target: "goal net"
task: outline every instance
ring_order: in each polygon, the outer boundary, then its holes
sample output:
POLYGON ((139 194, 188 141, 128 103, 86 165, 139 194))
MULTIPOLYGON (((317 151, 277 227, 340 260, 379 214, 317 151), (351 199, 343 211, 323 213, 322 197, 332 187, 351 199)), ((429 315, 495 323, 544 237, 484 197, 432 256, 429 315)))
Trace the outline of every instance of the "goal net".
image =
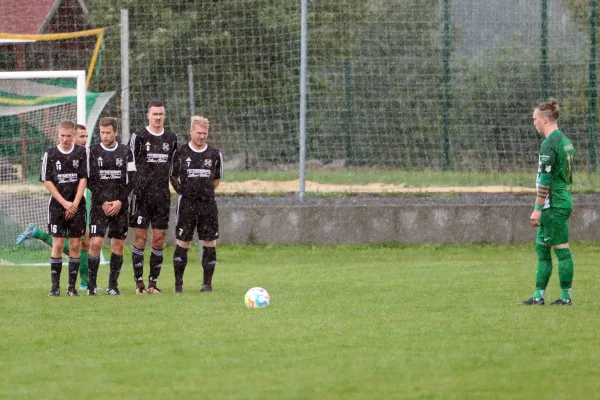
POLYGON ((48 254, 48 246, 38 240, 26 240, 19 246, 15 245, 17 237, 31 222, 43 230, 47 230, 47 208, 49 196, 40 179, 40 164, 44 151, 57 143, 57 125, 62 120, 68 119, 87 126, 89 134, 88 143, 92 139, 95 126, 103 109, 115 92, 95 93, 86 91, 84 71, 31 71, 27 72, 0 72, 0 264, 47 264, 48 254))

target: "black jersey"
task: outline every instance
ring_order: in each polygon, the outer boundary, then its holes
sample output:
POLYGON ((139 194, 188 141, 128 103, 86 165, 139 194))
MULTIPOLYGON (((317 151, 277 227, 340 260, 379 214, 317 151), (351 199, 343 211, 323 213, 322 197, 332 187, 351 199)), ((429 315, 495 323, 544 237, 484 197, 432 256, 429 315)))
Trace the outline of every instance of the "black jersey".
POLYGON ((87 162, 86 150, 84 147, 74 144, 71 150, 64 152, 58 146, 48 149, 44 154, 42 162, 40 179, 42 182, 49 181, 53 183, 62 197, 69 202, 75 199, 80 180, 87 178, 87 162))
POLYGON ((206 145, 205 150, 193 150, 189 144, 177 149, 174 157, 173 166, 172 177, 179 180, 179 194, 189 198, 199 198, 201 199, 214 198, 215 194, 214 187, 214 180, 223 178, 223 165, 221 151, 206 145))
POLYGON ((146 127, 131 135, 130 146, 134 155, 137 172, 135 190, 139 192, 150 192, 154 194, 165 195, 169 195, 169 176, 173 158, 173 154, 177 146, 177 138, 175 134, 169 130, 164 129, 162 134, 151 134, 146 127))
POLYGON ((130 148, 126 145, 118 144, 112 148, 107 148, 101 143, 95 145, 88 150, 88 186, 92 193, 92 200, 96 203, 102 204, 107 201, 119 200, 123 203, 127 202, 127 197, 129 193, 127 186, 129 179, 128 173, 136 171, 134 156, 130 148))

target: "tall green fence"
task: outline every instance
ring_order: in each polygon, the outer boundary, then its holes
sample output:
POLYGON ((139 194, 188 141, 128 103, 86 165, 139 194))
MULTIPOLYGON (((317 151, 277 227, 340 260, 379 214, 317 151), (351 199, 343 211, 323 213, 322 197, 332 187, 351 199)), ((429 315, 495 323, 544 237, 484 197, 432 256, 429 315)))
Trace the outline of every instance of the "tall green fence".
MULTIPOLYGON (((315 0, 309 2, 308 35, 307 159, 313 161, 311 165, 486 172, 511 172, 535 170, 540 140, 532 125, 533 105, 552 95, 562 104, 560 126, 576 145, 578 170, 596 170, 597 124, 596 77, 596 0, 550 0, 534 1, 512 0, 315 0)), ((191 109, 211 119, 211 142, 223 150, 229 170, 272 171, 297 168, 299 149, 300 2, 287 0, 202 1, 158 0, 144 2, 125 0, 87 0, 86 28, 106 28, 100 71, 92 81, 90 89, 99 93, 120 88, 120 9, 129 9, 131 130, 147 125, 145 105, 151 99, 162 99, 167 105, 168 124, 185 141, 191 109), (189 81, 193 81, 194 103, 190 106, 189 81)), ((119 100, 115 96, 106 112, 119 116, 119 100)), ((15 69, 6 56, 1 69, 15 69)))

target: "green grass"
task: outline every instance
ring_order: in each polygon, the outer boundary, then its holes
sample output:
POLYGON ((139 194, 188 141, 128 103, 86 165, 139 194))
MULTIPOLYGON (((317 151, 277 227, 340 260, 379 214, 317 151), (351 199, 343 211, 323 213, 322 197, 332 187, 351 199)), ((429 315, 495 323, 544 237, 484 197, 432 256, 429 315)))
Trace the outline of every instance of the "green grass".
MULTIPOLYGON (((120 281, 124 296, 112 297, 48 298, 49 267, 0 267, 1 296, 0 307, 0 399, 53 399, 74 398, 97 399, 384 399, 409 398, 464 399, 596 398, 600 390, 598 375, 600 316, 597 265, 600 244, 577 244, 573 246, 575 268, 574 307, 523 307, 515 304, 531 296, 535 274, 536 257, 533 245, 511 246, 220 246, 213 293, 198 293, 202 275, 195 250, 191 250, 186 279, 186 294, 173 295, 171 249, 166 250, 159 296, 134 296, 131 264, 128 254, 120 281), (254 286, 266 287, 272 298, 271 306, 263 310, 246 310, 242 299, 246 290, 254 286)), ((558 295, 556 271, 549 286, 547 300, 553 301, 558 295)), ((100 282, 105 283, 107 266, 102 266, 100 282)))

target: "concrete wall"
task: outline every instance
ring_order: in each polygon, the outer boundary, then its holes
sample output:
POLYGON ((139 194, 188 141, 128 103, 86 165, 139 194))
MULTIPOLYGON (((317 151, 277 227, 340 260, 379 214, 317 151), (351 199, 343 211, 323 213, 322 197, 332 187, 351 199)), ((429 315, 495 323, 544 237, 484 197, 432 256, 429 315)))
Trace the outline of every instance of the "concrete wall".
MULTIPOLYGON (((346 204, 320 205, 253 205, 225 204, 220 206, 220 244, 292 244, 303 243, 324 244, 347 243, 383 243, 387 242, 445 244, 476 243, 482 242, 504 244, 534 241, 536 231, 528 222, 532 204, 498 205, 447 204, 442 205, 369 204, 365 205, 346 204)), ((570 219, 571 241, 600 241, 600 205, 584 204, 576 207, 570 219)), ((171 245, 175 242, 175 212, 173 203, 168 241, 171 245)))

